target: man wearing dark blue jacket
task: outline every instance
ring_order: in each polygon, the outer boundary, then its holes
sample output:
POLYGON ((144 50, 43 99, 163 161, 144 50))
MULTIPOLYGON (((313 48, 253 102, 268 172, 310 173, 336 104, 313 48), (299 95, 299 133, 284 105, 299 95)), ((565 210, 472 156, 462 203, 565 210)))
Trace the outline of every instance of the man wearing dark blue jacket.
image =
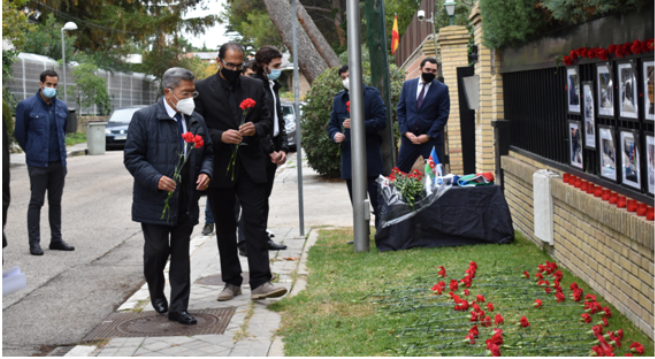
POLYGON ((63 241, 61 231, 61 201, 65 179, 67 173, 66 162, 65 134, 68 127, 68 112, 67 105, 56 97, 58 81, 58 74, 53 70, 46 70, 40 74, 40 88, 36 94, 18 103, 16 111, 15 137, 25 153, 27 166, 30 179, 31 197, 28 209, 28 231, 30 250, 31 255, 44 255, 40 245, 40 214, 45 198, 46 191, 48 192, 49 220, 51 231, 50 250, 74 251, 74 247, 67 244, 63 241))
POLYGON ((420 154, 425 159, 429 158, 431 150, 434 146, 440 162, 444 161, 442 148, 444 143, 443 130, 448 120, 450 109, 450 99, 447 85, 433 79, 437 73, 437 61, 433 58, 425 58, 421 64, 421 78, 408 80, 403 85, 397 109, 397 117, 402 138, 397 167, 404 172, 409 172, 420 154))
MULTIPOLYGON (((367 169, 367 180, 369 199, 376 215, 376 229, 379 222, 377 198, 377 187, 376 178, 383 173, 384 168, 381 150, 382 137, 378 133, 386 127, 386 108, 379 92, 376 88, 363 85, 365 117, 367 169)), ((341 147, 341 177, 346 181, 352 204, 352 172, 351 149, 351 123, 349 109, 346 104, 350 102, 349 87, 349 69, 346 65, 338 70, 344 84, 345 91, 339 92, 334 99, 328 130, 329 137, 341 147)))
POLYGON ((190 237, 199 217, 198 201, 201 192, 208 188, 213 172, 213 151, 211 138, 203 117, 194 111, 194 97, 198 94, 195 90, 194 76, 189 70, 181 68, 171 68, 164 73, 162 80, 164 95, 156 104, 137 111, 130 122, 124 153, 124 164, 134 178, 132 220, 141 223, 145 238, 144 253, 144 270, 152 305, 158 313, 169 312, 168 319, 186 325, 198 324, 196 319, 187 312, 191 286, 189 249, 190 237), (171 288, 171 300, 170 311, 164 292, 165 285, 164 270, 170 254, 169 280, 171 288), (191 132, 196 142, 199 135, 205 144, 194 149, 182 135, 191 132), (183 154, 187 159, 180 172, 179 182, 173 179, 179 159, 183 154), (169 209, 163 214, 169 192, 174 193, 168 200, 169 209))

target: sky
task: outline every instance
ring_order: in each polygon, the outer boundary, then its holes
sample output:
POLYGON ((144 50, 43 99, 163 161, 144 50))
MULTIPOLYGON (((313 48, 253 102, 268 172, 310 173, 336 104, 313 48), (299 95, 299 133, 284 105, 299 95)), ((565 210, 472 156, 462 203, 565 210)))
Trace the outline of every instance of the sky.
MULTIPOLYGON (((225 35, 226 26, 222 24, 218 24, 212 28, 208 28, 204 35, 194 36, 185 33, 184 37, 188 39, 196 47, 202 47, 203 43, 206 43, 207 47, 211 49, 218 49, 219 46, 231 39, 225 35)), ((220 15, 223 11, 223 9, 227 2, 226 0, 202 0, 201 5, 208 8, 208 11, 200 10, 201 6, 197 6, 196 10, 193 10, 186 14, 185 18, 191 18, 204 16, 210 14, 220 15)))

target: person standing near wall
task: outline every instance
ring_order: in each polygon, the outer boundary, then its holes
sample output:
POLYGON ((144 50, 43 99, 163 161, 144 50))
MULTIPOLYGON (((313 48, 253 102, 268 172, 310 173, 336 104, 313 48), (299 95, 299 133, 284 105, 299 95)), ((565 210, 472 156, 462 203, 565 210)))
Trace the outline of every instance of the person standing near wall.
POLYGON ((65 136, 68 125, 68 109, 66 103, 56 97, 58 81, 58 74, 53 70, 46 70, 40 74, 40 88, 36 94, 18 103, 16 113, 15 137, 26 155, 26 161, 30 178, 31 196, 28 211, 28 231, 30 251, 31 255, 43 255, 44 253, 40 246, 40 212, 45 200, 46 190, 48 195, 49 219, 51 231, 50 250, 74 251, 74 247, 67 244, 63 241, 61 230, 61 203, 65 181, 67 173, 65 136))

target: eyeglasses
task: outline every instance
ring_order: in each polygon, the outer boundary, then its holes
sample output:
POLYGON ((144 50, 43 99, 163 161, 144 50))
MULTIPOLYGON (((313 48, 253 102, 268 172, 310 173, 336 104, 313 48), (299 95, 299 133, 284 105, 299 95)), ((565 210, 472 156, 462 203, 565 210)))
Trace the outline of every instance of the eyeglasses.
POLYGON ((230 70, 241 71, 239 70, 243 69, 244 63, 237 64, 227 63, 222 59, 221 60, 221 61, 224 65, 224 67, 230 70))
MULTIPOLYGON (((197 98, 195 97, 199 96, 199 92, 196 91, 192 92, 191 92, 184 91, 179 93, 181 94, 183 99, 190 98, 197 98)), ((170 87, 171 92, 174 92, 175 90, 171 88, 170 87)))

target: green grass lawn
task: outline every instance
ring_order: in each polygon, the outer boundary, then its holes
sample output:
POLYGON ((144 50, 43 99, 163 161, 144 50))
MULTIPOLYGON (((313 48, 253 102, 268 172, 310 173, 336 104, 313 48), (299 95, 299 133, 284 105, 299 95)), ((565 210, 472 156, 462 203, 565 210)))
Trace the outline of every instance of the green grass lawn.
MULTIPOLYGON (((451 279, 461 279, 470 261, 476 261, 479 267, 468 297, 460 296, 472 302, 478 293, 484 295, 487 302, 493 302, 495 311, 488 313, 493 320, 495 314, 501 314, 505 319, 503 338, 512 348, 501 348, 503 356, 543 356, 560 355, 581 356, 591 349, 595 336, 586 333, 593 324, 583 324, 579 317, 584 311, 582 304, 572 301, 569 286, 574 281, 587 293, 596 294, 583 282, 562 267, 563 277, 561 282, 567 300, 557 304, 553 294, 548 295, 531 280, 521 279, 523 270, 527 270, 533 279, 538 265, 553 260, 549 255, 518 234, 515 243, 510 245, 483 245, 424 249, 379 253, 371 240, 371 252, 355 254, 346 242, 352 239, 352 229, 320 230, 318 243, 309 251, 307 289, 293 298, 287 298, 269 307, 282 313, 282 326, 278 334, 284 337, 286 356, 370 356, 441 355, 474 356, 485 354, 485 340, 491 337, 493 328, 484 328, 478 323, 480 335, 474 346, 462 342, 473 323, 469 322, 470 312, 455 312, 447 294, 437 297, 429 289, 441 279, 436 274, 440 265, 446 266, 447 276, 444 280, 448 286, 451 279), (521 316, 527 316, 531 327, 521 328, 516 324, 521 316), (536 309, 531 306, 538 297, 544 302, 543 307, 536 309), (397 299, 393 308, 389 308, 389 298, 397 299)), ((612 313, 607 330, 623 329, 622 349, 615 349, 616 356, 622 356, 634 340, 644 345, 645 355, 653 356, 653 342, 610 305, 612 313)), ((604 307, 609 303, 597 295, 597 299, 604 307)), ((601 321, 601 315, 595 314, 594 322, 601 321)), ((488 312, 484 302, 481 307, 488 312)))
POLYGON ((75 132, 77 133, 69 133, 66 135, 65 142, 66 146, 71 146, 76 144, 83 143, 87 141, 85 133, 75 132))

